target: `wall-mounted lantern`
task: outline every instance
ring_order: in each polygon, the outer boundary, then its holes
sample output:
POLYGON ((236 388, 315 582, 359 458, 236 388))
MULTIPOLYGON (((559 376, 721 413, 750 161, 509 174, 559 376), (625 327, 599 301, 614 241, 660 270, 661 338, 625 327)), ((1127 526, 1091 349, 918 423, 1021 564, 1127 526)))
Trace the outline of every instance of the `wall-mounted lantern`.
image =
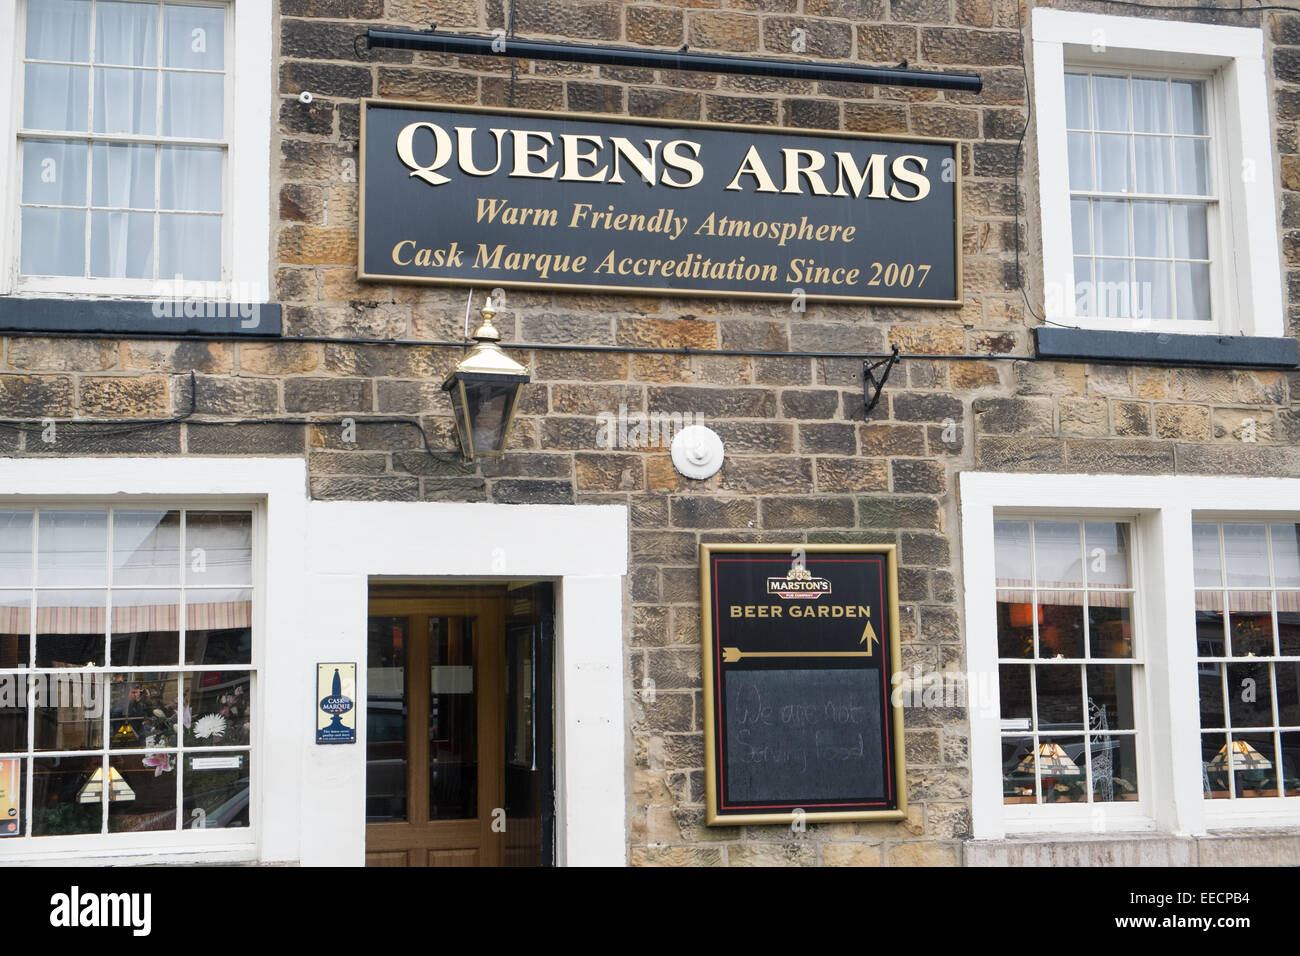
POLYGON ((497 309, 489 296, 480 312, 484 322, 473 335, 477 343, 448 376, 441 388, 450 394, 460 445, 465 458, 471 460, 477 456, 499 455, 504 452, 518 401, 521 386, 530 380, 529 370, 506 355, 499 345, 500 335, 491 322, 497 309))

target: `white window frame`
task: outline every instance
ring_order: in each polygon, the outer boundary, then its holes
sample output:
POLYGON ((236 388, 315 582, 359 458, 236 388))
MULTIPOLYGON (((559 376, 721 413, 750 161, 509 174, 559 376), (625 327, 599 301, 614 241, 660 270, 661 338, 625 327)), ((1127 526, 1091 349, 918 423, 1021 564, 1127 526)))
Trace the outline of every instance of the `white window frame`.
POLYGON ((1285 329, 1269 95, 1263 53, 1263 30, 1044 9, 1033 10, 1033 109, 1036 120, 1045 310, 1048 321, 1087 329, 1266 336, 1283 337, 1285 329), (1076 315, 1070 207, 1064 75, 1070 68, 1194 75, 1207 78, 1207 108, 1212 141, 1211 163, 1218 201, 1211 208, 1210 223, 1212 322, 1105 319, 1076 315))
POLYGON ((263 302, 270 300, 270 244, 271 222, 270 145, 274 96, 273 20, 271 0, 227 0, 227 68, 225 88, 225 131, 226 151, 223 214, 223 260, 221 281, 201 283, 202 293, 175 289, 171 276, 156 280, 67 277, 21 277, 19 259, 20 143, 16 134, 22 119, 23 62, 25 45, 24 6, 33 0, 0 0, 0 79, 6 80, 10 95, 0 97, 0 193, 5 203, 0 226, 0 295, 18 295, 23 297, 153 299, 161 295, 263 302))
POLYGON ((1214 829, 1300 826, 1300 798, 1263 798, 1233 801, 1204 799, 1202 776, 1192 539, 1193 520, 1300 520, 1300 479, 1234 477, 1049 475, 966 472, 960 478, 972 793, 972 831, 978 841, 1044 833, 1055 838, 1133 832, 1200 835, 1214 829), (1126 518, 1134 524, 1135 640, 1141 640, 1141 669, 1135 673, 1135 711, 1139 722, 1140 814, 1120 806, 1088 805, 1081 814, 1075 807, 1005 805, 1003 801, 993 529, 995 513, 1126 518), (1240 511, 1224 510, 1225 503, 1249 503, 1240 511))

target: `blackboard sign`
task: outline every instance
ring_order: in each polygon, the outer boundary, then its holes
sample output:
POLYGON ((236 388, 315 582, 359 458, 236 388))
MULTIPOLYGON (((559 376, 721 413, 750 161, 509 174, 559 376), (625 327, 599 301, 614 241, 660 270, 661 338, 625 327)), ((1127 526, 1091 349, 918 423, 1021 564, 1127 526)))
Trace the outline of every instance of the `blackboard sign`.
POLYGON ((901 708, 892 704, 892 678, 898 659, 896 556, 894 545, 771 545, 705 544, 701 548, 707 821, 710 825, 789 822, 801 814, 807 820, 901 819, 907 810, 901 708))
POLYGON ((358 276, 359 280, 690 295, 765 297, 960 306, 960 164, 955 140, 639 119, 631 122, 598 115, 364 101, 361 130, 361 206, 358 276))

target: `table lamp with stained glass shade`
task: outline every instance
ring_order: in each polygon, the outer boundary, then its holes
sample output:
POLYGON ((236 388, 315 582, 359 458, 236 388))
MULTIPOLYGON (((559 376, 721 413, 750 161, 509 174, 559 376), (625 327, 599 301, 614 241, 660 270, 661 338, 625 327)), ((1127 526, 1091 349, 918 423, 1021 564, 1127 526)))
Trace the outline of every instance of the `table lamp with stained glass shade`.
POLYGON ((1049 777, 1077 775, 1083 772, 1079 767, 1056 742, 1041 742, 1037 748, 1036 753, 1030 753, 1023 758, 1016 768, 1018 772, 1032 775, 1035 771, 1035 755, 1036 757, 1041 777, 1049 777))
POLYGON ((441 388, 448 393, 452 403, 456 427, 463 455, 467 460, 482 455, 499 455, 504 452, 517 406, 521 386, 530 380, 529 370, 506 355, 499 344, 501 336, 491 322, 498 308, 489 296, 480 312, 484 322, 473 335, 477 343, 448 376, 441 388))
MULTIPOLYGON (((136 795, 116 767, 109 766, 109 802, 122 802, 135 800, 136 795)), ((78 793, 78 803, 99 803, 103 789, 103 767, 96 769, 78 793)))
POLYGON ((1208 770, 1222 772, 1229 769, 1229 763, 1233 771, 1264 771, 1273 769, 1273 763, 1244 739, 1235 739, 1231 745, 1231 754, 1229 758, 1229 748, 1226 743, 1209 762, 1208 770))

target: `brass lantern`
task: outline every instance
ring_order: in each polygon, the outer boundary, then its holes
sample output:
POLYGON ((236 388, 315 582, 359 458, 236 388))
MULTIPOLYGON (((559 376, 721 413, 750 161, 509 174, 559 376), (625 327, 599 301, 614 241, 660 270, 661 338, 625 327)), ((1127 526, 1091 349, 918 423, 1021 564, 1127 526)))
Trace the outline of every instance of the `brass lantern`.
POLYGON ((518 401, 521 386, 530 380, 529 369, 508 357, 499 345, 500 335, 491 322, 497 310, 489 296, 480 312, 484 322, 473 335, 476 344, 445 380, 442 387, 450 396, 462 452, 467 460, 478 455, 499 455, 504 452, 518 401))

